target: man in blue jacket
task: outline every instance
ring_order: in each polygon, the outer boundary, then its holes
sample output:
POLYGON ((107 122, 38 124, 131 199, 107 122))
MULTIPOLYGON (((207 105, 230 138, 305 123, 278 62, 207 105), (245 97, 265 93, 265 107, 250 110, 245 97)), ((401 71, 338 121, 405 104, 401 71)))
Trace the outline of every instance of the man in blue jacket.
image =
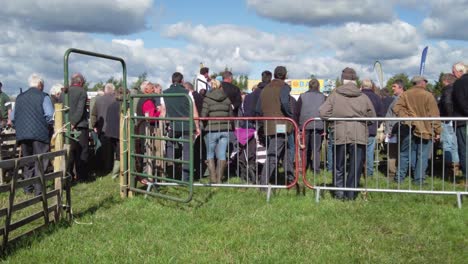
MULTIPOLYGON (((30 156, 45 153, 49 151, 50 138, 49 135, 49 127, 53 122, 53 114, 54 112, 50 97, 43 92, 44 82, 42 78, 36 74, 32 74, 29 79, 29 84, 30 88, 25 92, 20 94, 16 99, 15 107, 13 111, 12 118, 16 128, 16 138, 21 147, 22 156, 30 156)), ((35 161, 26 165, 23 173, 24 179, 40 176, 40 171, 39 166, 42 166, 43 172, 46 168, 49 160, 42 160, 42 164, 38 165, 35 161)), ((42 190, 45 190, 45 186, 41 186, 38 182, 34 184, 24 187, 25 193, 35 193, 36 196, 42 194, 42 190)))

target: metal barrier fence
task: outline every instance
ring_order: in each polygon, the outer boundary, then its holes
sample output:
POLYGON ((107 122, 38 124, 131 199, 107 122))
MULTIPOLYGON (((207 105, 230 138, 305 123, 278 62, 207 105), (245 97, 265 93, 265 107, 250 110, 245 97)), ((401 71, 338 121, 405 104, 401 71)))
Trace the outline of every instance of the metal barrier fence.
POLYGON ((468 118, 331 118, 325 121, 318 118, 312 118, 302 125, 302 160, 303 182, 310 188, 316 190, 316 201, 319 202, 321 190, 331 190, 335 197, 354 199, 358 192, 414 193, 425 194, 436 194, 457 195, 457 206, 461 207, 462 195, 468 195, 468 177, 465 173, 458 170, 458 163, 464 170, 468 157, 468 146, 462 147, 458 152, 456 136, 463 137, 465 142, 467 133, 466 126, 461 126, 468 118), (357 123, 363 123, 368 127, 372 121, 391 128, 389 133, 393 136, 379 135, 380 139, 366 135, 356 135, 352 138, 342 131, 338 134, 333 128, 338 124, 346 131, 357 123), (311 137, 317 130, 319 122, 325 122, 324 129, 319 137, 311 137), (307 144, 307 138, 317 145, 318 152, 306 155, 315 144, 307 144), (428 128, 427 134, 420 134, 416 126, 422 126, 428 128), (442 131, 440 140, 433 133, 441 125, 442 131), (310 173, 307 166, 309 160, 318 160, 317 164, 312 164, 310 173), (354 143, 363 136, 368 144, 354 143), (325 136, 324 145, 321 141, 325 136), (460 159, 455 158, 459 153, 460 159))
MULTIPOLYGON (((190 155, 190 164, 194 163, 189 182, 181 180, 182 168, 167 168, 173 165, 184 163, 186 158, 181 161, 178 157, 184 157, 184 153, 178 153, 178 146, 168 144, 173 138, 169 129, 165 124, 174 120, 173 118, 154 118, 134 116, 130 119, 141 120, 136 125, 134 133, 131 138, 142 140, 137 148, 131 152, 131 157, 139 158, 138 173, 131 164, 130 174, 148 179, 155 179, 148 183, 147 191, 137 191, 144 194, 151 189, 157 192, 159 186, 172 186, 189 184, 198 187, 254 188, 258 188, 267 193, 267 199, 270 199, 272 189, 289 189, 297 184, 299 177, 299 129, 296 123, 290 118, 252 118, 242 117, 218 118, 212 117, 194 119, 200 123, 202 133, 198 137, 190 136, 194 141, 190 143, 195 149, 190 155), (150 119, 159 122, 157 131, 150 132, 148 128, 156 126, 149 124, 150 119), (170 157, 169 153, 177 153, 176 158, 170 157), (219 125, 228 123, 227 127, 221 129, 219 125), (264 166, 265 162, 270 162, 270 166, 264 166), (263 168, 265 175, 261 177, 263 168), (206 155, 213 155, 209 159, 206 155)), ((191 151, 183 147, 182 152, 191 151)), ((186 139, 179 142, 189 143, 186 139)), ((129 146, 136 146, 134 141, 129 146)), ((189 119, 180 119, 181 122, 189 119)))
POLYGON ((180 202, 188 202, 192 199, 193 191, 193 168, 194 126, 192 102, 190 98, 187 94, 165 94, 161 95, 151 94, 138 94, 129 96, 130 107, 129 126, 131 130, 129 134, 129 182, 128 191, 155 196, 180 202), (134 105, 140 100, 153 100, 156 98, 174 98, 181 97, 187 100, 190 113, 188 117, 173 118, 151 117, 138 115, 135 111, 134 105), (158 186, 173 185, 186 187, 187 195, 162 193, 158 191, 158 186), (147 189, 143 190, 137 187, 138 180, 148 186, 147 189), (154 192, 150 191, 154 186, 154 192))
POLYGON ((196 181, 192 184, 197 187, 251 188, 257 188, 266 192, 269 201, 272 189, 289 189, 297 184, 299 177, 299 158, 297 154, 299 149, 298 141, 299 129, 293 119, 282 117, 275 118, 263 117, 254 118, 244 117, 231 117, 227 118, 213 117, 201 117, 197 119, 201 122, 202 132, 195 142, 194 161, 194 176, 196 181))
POLYGON ((200 162, 195 162, 197 174, 195 174, 198 179, 203 179, 206 171, 210 174, 210 158, 218 158, 217 155, 228 155, 225 159, 228 164, 220 182, 203 183, 202 181, 193 185, 198 186, 209 186, 239 188, 259 188, 267 192, 267 199, 269 200, 272 189, 289 189, 298 183, 300 163, 299 156, 299 127, 293 119, 284 117, 231 117, 227 118, 211 117, 205 117, 197 119, 204 123, 202 136, 197 138, 195 156, 200 162), (220 124, 229 122, 228 129, 219 130, 220 124), (212 156, 214 152, 219 152, 223 152, 212 156))
POLYGON ((71 221, 71 206, 70 183, 70 177, 66 175, 66 150, 59 151, 42 154, 20 158, 0 161, 0 168, 15 171, 10 183, 0 185, 0 193, 8 193, 7 199, 5 207, 0 208, 0 218, 4 218, 4 222, 0 227, 0 233, 3 237, 2 250, 11 242, 53 222, 57 223, 64 215, 71 221), (26 199, 17 199, 16 191, 20 188, 23 188, 33 184, 41 190, 39 195, 32 197, 26 197, 26 199), (38 167, 39 175, 29 179, 20 179, 21 174, 20 171, 24 171, 25 166, 30 166, 34 164, 38 167), (52 159, 60 159, 61 163, 61 170, 49 173, 45 173, 45 167, 52 159), (44 222, 40 225, 35 224, 33 228, 26 232, 22 227, 42 218, 44 222), (36 208, 34 212, 25 213, 20 211, 29 208, 41 203, 40 209, 36 208), (53 214, 53 219, 50 219, 50 214, 53 214), (13 233, 16 229, 20 232, 13 233), (12 234, 16 237, 11 239, 12 234))

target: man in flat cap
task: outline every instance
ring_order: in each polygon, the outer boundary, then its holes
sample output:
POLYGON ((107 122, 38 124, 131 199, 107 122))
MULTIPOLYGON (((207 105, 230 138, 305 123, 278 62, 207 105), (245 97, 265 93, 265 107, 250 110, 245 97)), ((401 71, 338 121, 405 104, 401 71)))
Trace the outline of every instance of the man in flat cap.
MULTIPOLYGON (((395 181, 401 183, 405 179, 408 169, 411 156, 411 167, 414 171, 413 183, 417 185, 423 185, 425 178, 425 173, 428 163, 429 155, 431 148, 431 141, 439 139, 441 131, 441 125, 440 121, 406 121, 402 123, 400 130, 400 137, 402 140, 400 148, 400 163, 395 177, 395 181)), ((422 76, 414 76, 411 80, 413 87, 403 93, 398 100, 393 108, 394 111, 398 117, 440 117, 437 103, 433 95, 426 90, 428 80, 422 76)))

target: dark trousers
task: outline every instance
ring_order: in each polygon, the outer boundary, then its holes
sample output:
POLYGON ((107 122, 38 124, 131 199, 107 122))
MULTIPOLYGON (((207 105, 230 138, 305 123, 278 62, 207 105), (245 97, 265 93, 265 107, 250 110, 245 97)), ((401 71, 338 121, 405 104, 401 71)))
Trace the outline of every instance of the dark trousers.
POLYGON ((467 130, 467 126, 458 126, 457 129, 456 134, 458 146, 458 151, 460 162, 461 167, 463 174, 464 177, 466 177, 466 167, 467 149, 466 142, 467 130))
MULTIPOLYGON (((187 142, 176 142, 168 140, 166 144, 166 152, 167 158, 172 159, 180 159, 181 155, 183 161, 190 161, 190 144, 187 142)), ((175 139, 180 139, 189 140, 189 132, 185 131, 186 132, 169 132, 169 137, 175 139)), ((182 180, 188 182, 190 175, 189 164, 183 164, 182 169, 182 180)))
MULTIPOLYGON (((334 178, 334 183, 335 187, 345 188, 355 188, 359 187, 360 181, 366 149, 366 145, 352 144, 345 144, 341 145, 335 145, 336 151, 335 155, 334 178)), ((351 191, 335 191, 335 197, 340 198, 355 199, 357 196, 357 192, 351 191)))
POLYGON ((286 147, 287 137, 285 134, 276 134, 278 135, 268 136, 266 141, 267 147, 267 158, 265 164, 263 168, 260 183, 262 185, 266 185, 269 183, 272 176, 276 171, 279 161, 279 159, 283 159, 283 164, 284 170, 286 174, 286 183, 291 183, 294 179, 294 170, 292 160, 289 156, 289 152, 288 152, 286 147))
POLYGON ((112 150, 113 156, 112 154, 113 160, 120 161, 120 140, 117 138, 108 138, 110 139, 110 143, 112 148, 112 150))
POLYGON ((100 148, 95 152, 96 154, 95 160, 97 161, 96 166, 94 169, 99 172, 103 175, 106 175, 112 171, 114 158, 113 153, 114 155, 113 148, 111 138, 107 137, 104 133, 99 134, 99 139, 101 143, 101 144, 100 148))
POLYGON ((307 168, 311 167, 315 173, 319 173, 320 171, 320 161, 321 159, 320 154, 322 143, 322 138, 323 130, 317 130, 307 129, 306 132, 305 136, 306 156, 306 164, 307 168))
MULTIPOLYGON (((48 143, 44 143, 39 141, 29 140, 24 140, 20 142, 22 154, 23 157, 45 153, 49 151, 50 146, 48 143)), ((28 163, 23 169, 23 175, 24 179, 31 179, 29 178, 40 176, 40 170, 38 162, 34 161, 35 162, 28 163)), ((35 184, 24 187, 24 191, 28 193, 34 192, 36 196, 42 194, 42 188, 40 183, 35 183, 35 184)), ((48 163, 48 159, 43 159, 41 165, 44 172, 47 167, 48 163)))
POLYGON ((88 167, 89 145, 89 137, 88 128, 77 128, 77 130, 81 132, 78 138, 78 141, 70 140, 70 156, 68 170, 71 175, 74 175, 73 170, 75 167, 76 174, 75 176, 76 180, 89 180, 88 167))
POLYGON ((208 134, 204 131, 202 131, 201 135, 196 138, 194 144, 194 177, 197 179, 201 179, 203 176, 207 166, 205 162, 204 161, 206 160, 207 152, 205 141, 205 135, 208 134))

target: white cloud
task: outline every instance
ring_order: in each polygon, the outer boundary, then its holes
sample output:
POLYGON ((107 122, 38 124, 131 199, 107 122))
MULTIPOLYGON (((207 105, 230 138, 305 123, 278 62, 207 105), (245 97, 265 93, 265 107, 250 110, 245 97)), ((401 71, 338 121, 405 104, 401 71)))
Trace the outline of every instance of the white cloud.
POLYGON ((167 26, 164 30, 164 35, 170 38, 183 39, 205 48, 204 55, 214 55, 219 59, 224 60, 228 58, 232 60, 263 61, 285 61, 293 59, 298 55, 313 47, 313 43, 303 36, 279 35, 259 31, 254 29, 232 25, 220 25, 208 27, 201 25, 192 26, 191 24, 183 22, 167 26))
POLYGON ((12 1, 8 0, 3 2, 0 11, 0 17, 4 20, 14 20, 28 27, 33 27, 40 30, 51 31, 64 31, 121 34, 127 34, 137 32, 145 29, 147 16, 151 11, 153 0, 102 0, 98 1, 92 0, 30 0, 12 1))
POLYGON ((112 42, 113 43, 121 44, 125 46, 127 46, 133 48, 143 48, 144 46, 144 41, 141 39, 132 40, 128 39, 113 39, 112 42))
POLYGON ((391 23, 382 23, 369 25, 356 23, 349 23, 339 28, 324 30, 318 30, 318 34, 326 46, 336 51, 337 58, 342 60, 363 63, 370 63, 376 60, 401 59, 408 57, 418 52, 418 46, 421 40, 421 37, 416 28, 408 23, 396 20, 391 23))
POLYGON ((372 23, 390 21, 393 19, 394 15, 391 1, 350 0, 338 0, 334 1, 324 0, 291 0, 287 1, 281 0, 247 0, 247 5, 254 10, 258 15, 283 22, 313 26, 328 25, 337 25, 348 22, 372 23))
POLYGON ((429 16, 424 19, 422 26, 425 32, 429 37, 434 38, 445 39, 468 40, 468 32, 465 28, 468 22, 468 1, 464 0, 454 0, 434 1, 434 0, 430 2, 431 10, 429 16))

